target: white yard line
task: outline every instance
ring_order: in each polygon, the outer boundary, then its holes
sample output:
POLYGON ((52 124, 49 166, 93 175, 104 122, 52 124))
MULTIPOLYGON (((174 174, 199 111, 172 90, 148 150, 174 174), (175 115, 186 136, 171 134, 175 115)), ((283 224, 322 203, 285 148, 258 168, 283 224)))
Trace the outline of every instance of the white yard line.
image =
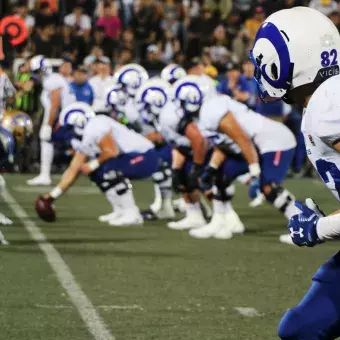
POLYGON ((5 246, 9 245, 9 243, 6 239, 3 233, 2 232, 1 230, 0 233, 0 243, 3 245, 7 245, 5 246))
POLYGON ((56 249, 47 239, 41 230, 29 217, 23 208, 19 205, 11 194, 5 189, 3 189, 2 194, 3 199, 9 206, 17 217, 22 223, 32 239, 37 242, 38 246, 45 256, 52 269, 55 273, 60 283, 69 295, 71 301, 78 311, 82 319, 89 331, 93 336, 95 340, 115 340, 115 337, 111 333, 97 312, 95 308, 76 280, 67 264, 65 263, 60 254, 56 249))

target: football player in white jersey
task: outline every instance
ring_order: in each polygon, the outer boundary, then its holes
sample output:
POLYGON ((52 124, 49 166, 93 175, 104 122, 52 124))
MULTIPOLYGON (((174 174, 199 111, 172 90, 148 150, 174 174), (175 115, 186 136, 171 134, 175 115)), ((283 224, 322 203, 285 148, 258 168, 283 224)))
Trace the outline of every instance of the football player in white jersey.
MULTIPOLYGON (((262 98, 266 100, 281 98, 287 102, 294 102, 304 106, 302 129, 305 139, 308 157, 316 168, 321 178, 339 201, 340 189, 340 79, 339 70, 340 38, 338 30, 328 18, 316 10, 304 7, 297 7, 292 9, 279 11, 268 17, 257 33, 251 56, 256 68, 256 76, 260 89, 262 98)), ((339 292, 340 276, 340 251, 320 268, 313 278, 312 286, 301 302, 294 308, 288 311, 281 321, 278 332, 280 339, 334 339, 340 337, 340 296, 339 292)), ((297 212, 291 217, 288 227, 293 241, 296 245, 311 247, 331 239, 340 238, 340 215, 338 211, 328 216, 324 215, 313 200, 309 198, 304 203, 296 201, 297 212)))
POLYGON ((74 182, 80 173, 87 175, 100 189, 105 195, 112 207, 112 213, 99 217, 100 222, 107 222, 113 226, 141 225, 144 221, 135 203, 129 179, 147 178, 153 174, 157 168, 157 156, 153 144, 141 135, 129 129, 108 116, 102 115, 96 116, 91 107, 84 103, 73 103, 61 112, 59 122, 61 126, 71 126, 80 139, 77 143, 73 143, 76 152, 68 168, 55 188, 47 195, 40 198, 50 204, 61 196, 74 182))
POLYGON ((155 199, 148 210, 142 212, 145 219, 173 219, 175 214, 171 202, 171 149, 170 145, 165 143, 164 139, 158 131, 154 124, 145 117, 143 117, 138 109, 138 105, 135 97, 142 85, 148 78, 148 76, 145 69, 139 65, 135 64, 128 64, 117 71, 114 77, 117 84, 108 92, 107 101, 108 105, 112 107, 116 119, 121 120, 126 123, 128 127, 135 130, 154 143, 161 163, 158 171, 153 175, 155 199))
POLYGON ((178 80, 186 76, 186 71, 180 65, 176 64, 171 64, 169 65, 168 65, 162 70, 161 75, 161 79, 162 79, 172 85, 173 84, 178 80))
MULTIPOLYGON (((17 111, 6 110, 2 112, 0 119, 0 168, 9 166, 12 167, 15 160, 15 155, 19 154, 20 150, 31 136, 33 133, 33 124, 31 118, 27 114, 17 111)), ((0 212, 0 224, 6 225, 13 224, 13 222, 3 214, 0 212)), ((6 184, 4 178, 0 174, 0 193, 6 184)))
POLYGON ((51 185, 51 170, 54 154, 54 149, 52 141, 52 131, 57 119, 59 113, 62 109, 76 101, 76 98, 69 81, 70 71, 71 65, 69 61, 64 61, 59 70, 59 73, 53 73, 51 63, 43 56, 39 55, 32 58, 30 66, 36 81, 42 84, 41 103, 43 107, 43 119, 39 135, 41 148, 40 167, 40 174, 36 177, 27 181, 28 185, 51 185))
MULTIPOLYGON (((215 94, 205 100, 201 100, 201 105, 199 109, 199 125, 204 135, 206 131, 213 134, 220 133, 224 134, 236 142, 243 152, 244 157, 246 161, 232 162, 227 160, 223 169, 228 181, 218 186, 220 193, 216 195, 214 201, 215 213, 211 222, 202 228, 190 231, 190 235, 197 238, 204 238, 213 237, 227 227, 225 221, 231 208, 229 195, 224 195, 226 187, 237 177, 249 171, 252 177, 249 192, 250 198, 255 198, 260 189, 268 200, 272 204, 288 218, 291 216, 291 211, 295 211, 294 202, 294 196, 280 186, 285 177, 294 154, 296 143, 294 136, 284 125, 266 118, 252 111, 245 105, 234 100, 228 96, 220 94, 215 94)), ((204 98, 204 92, 196 79, 187 77, 182 79, 175 87, 175 101, 183 92, 182 101, 189 97, 190 91, 196 91, 198 98, 204 98)), ((215 158, 208 171, 217 175, 219 169, 224 158, 222 154, 220 164, 215 163, 215 158)), ((218 135, 215 143, 220 144, 218 135)))

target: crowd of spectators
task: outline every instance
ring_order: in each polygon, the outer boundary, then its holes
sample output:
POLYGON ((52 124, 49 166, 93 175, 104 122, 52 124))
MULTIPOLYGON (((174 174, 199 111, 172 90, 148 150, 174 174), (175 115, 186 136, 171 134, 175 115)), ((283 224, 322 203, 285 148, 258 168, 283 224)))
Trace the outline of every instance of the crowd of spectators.
POLYGON ((72 64, 74 69, 72 84, 76 92, 80 93, 81 99, 94 107, 96 112, 105 111, 102 87, 111 83, 114 70, 127 63, 136 62, 145 67, 151 76, 158 74, 168 63, 176 63, 185 66, 193 60, 203 68, 205 73, 217 81, 219 91, 237 99, 263 115, 288 122, 290 121, 298 139, 299 130, 297 114, 281 102, 265 105, 257 99, 257 89, 253 77, 253 66, 249 59, 249 51, 258 29, 267 16, 278 10, 298 6, 307 6, 317 9, 329 17, 340 30, 340 0, 151 0, 9 0, 0 2, 0 19, 12 14, 23 19, 29 31, 29 37, 23 44, 13 47, 2 37, 6 58, 0 61, 0 69, 12 70, 14 58, 24 58, 16 74, 12 74, 14 84, 18 91, 14 107, 33 115, 37 112, 39 98, 25 89, 25 81, 30 77, 28 61, 31 56, 41 54, 49 58, 60 58, 72 64))
POLYGON ((205 60, 215 68, 215 74, 223 72, 228 61, 241 62, 247 57, 249 48, 258 28, 268 15, 280 9, 303 5, 315 8, 327 15, 339 26, 338 2, 333 0, 156 0, 9 0, 0 2, 0 17, 14 14, 24 19, 30 32, 29 39, 9 53, 6 61, 9 67, 14 58, 40 54, 53 58, 60 58, 66 55, 73 60, 74 64, 90 64, 98 57, 105 56, 109 58, 113 67, 132 61, 136 61, 147 67, 151 73, 156 73, 169 62, 181 62, 185 57, 190 58, 204 54, 205 60))

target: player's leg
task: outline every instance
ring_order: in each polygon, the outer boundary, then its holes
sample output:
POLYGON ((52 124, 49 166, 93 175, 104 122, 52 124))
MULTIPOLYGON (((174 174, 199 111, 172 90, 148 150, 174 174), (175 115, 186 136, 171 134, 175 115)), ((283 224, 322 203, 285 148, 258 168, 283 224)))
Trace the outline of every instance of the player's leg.
POLYGON ((329 340, 336 339, 340 334, 340 300, 339 283, 338 279, 336 283, 328 283, 316 281, 314 280, 310 289, 303 299, 298 305, 287 312, 282 319, 279 325, 278 332, 279 337, 283 340, 329 340))
MULTIPOLYGON (((200 203, 200 191, 196 190, 189 192, 185 189, 182 192, 182 196, 185 201, 186 208, 185 209, 185 217, 178 221, 168 222, 168 228, 176 230, 185 230, 194 228, 198 228, 206 224, 206 221, 203 214, 200 203)), ((192 164, 192 160, 186 160, 183 168, 178 172, 178 176, 180 184, 185 188, 187 187, 187 177, 190 171, 192 164)))
POLYGON ((215 185, 213 189, 213 215, 211 221, 207 224, 199 229, 191 230, 189 234, 193 237, 203 239, 214 237, 220 239, 230 239, 233 233, 243 233, 245 228, 239 217, 233 208, 231 203, 236 189, 231 184, 234 178, 248 171, 248 166, 246 162, 234 159, 235 158, 228 158, 221 168, 216 178, 215 185))
POLYGON ((52 181, 51 180, 51 169, 53 161, 54 153, 54 149, 53 144, 50 139, 45 139, 42 135, 43 130, 47 127, 49 116, 49 106, 44 109, 44 116, 40 130, 40 174, 36 177, 32 179, 27 181, 27 185, 50 185, 52 181))
POLYGON ((292 159, 293 159, 295 150, 291 149, 292 150, 285 151, 271 152, 261 155, 261 167, 262 171, 261 176, 261 189, 266 198, 266 200, 276 208, 288 219, 295 214, 295 208, 294 204, 295 198, 293 194, 281 186, 281 184, 285 178, 290 166, 292 159))
POLYGON ((122 160, 112 159, 105 163, 90 176, 91 180, 96 183, 101 190, 112 207, 112 213, 110 214, 101 216, 100 221, 105 222, 109 222, 110 225, 118 226, 131 225, 141 225, 143 221, 138 208, 135 202, 132 190, 132 186, 130 182, 119 169, 117 162, 122 164, 122 160))
POLYGON ((155 199, 150 208, 152 214, 161 219, 170 219, 175 217, 175 213, 172 204, 172 173, 171 169, 172 157, 172 147, 168 144, 166 144, 161 147, 156 149, 157 154, 159 159, 159 167, 157 171, 152 175, 154 186, 155 199))

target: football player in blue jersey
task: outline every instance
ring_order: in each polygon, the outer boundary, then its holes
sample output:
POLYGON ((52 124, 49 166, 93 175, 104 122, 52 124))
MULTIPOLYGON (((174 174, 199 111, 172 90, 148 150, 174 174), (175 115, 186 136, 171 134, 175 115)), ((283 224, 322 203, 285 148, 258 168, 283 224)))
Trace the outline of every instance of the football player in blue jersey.
MULTIPOLYGON (((258 31, 251 54, 252 60, 256 68, 255 76, 258 83, 262 100, 269 101, 281 98, 288 103, 296 103, 304 106, 304 110, 301 130, 303 132, 309 159, 317 170, 321 178, 337 199, 340 200, 340 79, 338 56, 340 52, 340 37, 337 29, 329 19, 318 11, 305 7, 297 7, 292 9, 279 11, 268 17, 258 31)), ((299 304, 287 312, 281 321, 278 332, 280 338, 284 340, 328 340, 340 337, 340 251, 320 268, 313 278, 311 288, 299 304)), ((296 201, 296 214, 291 217, 288 227, 293 242, 298 246, 313 247, 330 239, 337 239, 340 235, 340 215, 338 211, 326 217, 311 198, 307 198, 305 203, 296 201)))

